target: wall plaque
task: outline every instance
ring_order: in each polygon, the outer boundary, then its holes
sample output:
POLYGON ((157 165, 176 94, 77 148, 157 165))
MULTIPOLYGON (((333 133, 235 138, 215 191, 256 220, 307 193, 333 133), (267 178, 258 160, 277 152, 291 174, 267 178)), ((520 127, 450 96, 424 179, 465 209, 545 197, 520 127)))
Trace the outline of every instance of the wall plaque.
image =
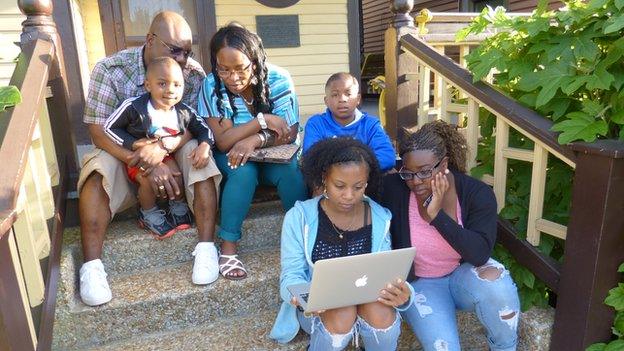
POLYGON ((257 34, 261 37, 265 48, 277 48, 300 47, 300 35, 298 15, 262 15, 255 17, 257 34))

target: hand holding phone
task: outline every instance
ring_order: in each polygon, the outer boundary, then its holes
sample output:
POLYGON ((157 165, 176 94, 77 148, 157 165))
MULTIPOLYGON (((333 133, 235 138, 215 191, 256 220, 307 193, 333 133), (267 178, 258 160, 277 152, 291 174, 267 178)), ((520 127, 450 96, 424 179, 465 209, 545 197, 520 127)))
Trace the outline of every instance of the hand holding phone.
POLYGON ((423 204, 426 208, 427 215, 429 216, 429 221, 433 220, 437 215, 441 209, 444 196, 449 187, 449 182, 445 173, 440 172, 436 173, 431 181, 431 189, 432 193, 430 196, 423 204))

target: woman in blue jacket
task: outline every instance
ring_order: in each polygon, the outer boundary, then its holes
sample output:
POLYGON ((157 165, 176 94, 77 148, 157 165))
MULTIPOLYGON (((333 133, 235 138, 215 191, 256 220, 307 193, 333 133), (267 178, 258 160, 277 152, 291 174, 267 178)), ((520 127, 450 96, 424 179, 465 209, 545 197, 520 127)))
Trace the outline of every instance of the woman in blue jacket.
POLYGON ((378 163, 371 150, 359 141, 344 137, 320 140, 305 154, 303 162, 303 174, 310 187, 324 189, 323 195, 296 204, 286 215, 282 227, 280 294, 283 302, 271 333, 270 337, 282 343, 292 340, 301 328, 311 336, 309 350, 343 350, 355 334, 361 334, 366 350, 396 350, 400 329, 401 318, 398 312, 407 309, 411 302, 412 292, 410 286, 403 281, 390 282, 387 288, 381 291, 377 302, 322 311, 308 316, 297 310, 298 303, 286 288, 295 284, 311 282, 314 262, 324 259, 391 250, 389 228, 391 216, 389 212, 367 196, 376 194, 381 179, 378 163))

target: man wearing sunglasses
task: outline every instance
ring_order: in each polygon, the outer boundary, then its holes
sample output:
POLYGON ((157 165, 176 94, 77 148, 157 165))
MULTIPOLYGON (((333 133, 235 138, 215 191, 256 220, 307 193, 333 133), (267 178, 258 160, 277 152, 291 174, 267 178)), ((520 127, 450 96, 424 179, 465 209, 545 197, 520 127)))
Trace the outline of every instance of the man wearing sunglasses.
POLYGON ((115 143, 105 135, 103 126, 109 116, 126 100, 146 93, 144 82, 147 64, 153 59, 164 56, 174 59, 182 68, 184 83, 182 102, 196 110, 198 92, 205 74, 198 62, 192 59, 192 32, 187 22, 179 15, 173 12, 165 11, 157 14, 152 21, 143 46, 124 50, 110 56, 97 63, 91 75, 83 120, 86 124, 96 149, 84 157, 78 184, 82 244, 84 263, 80 271, 80 295, 85 304, 93 306, 107 303, 112 297, 101 258, 103 242, 108 225, 115 213, 128 209, 136 204, 136 190, 126 177, 125 164, 137 167, 162 199, 173 199, 184 190, 190 208, 194 211, 199 243, 194 252, 193 283, 206 284, 216 279, 218 272, 217 253, 213 243, 217 195, 217 191, 221 176, 211 155, 207 166, 200 169, 194 168, 188 156, 197 146, 197 140, 191 140, 190 133, 170 138, 165 148, 164 143, 137 142, 135 151, 128 150, 115 143), (179 157, 180 173, 174 173, 162 162, 166 155, 175 152, 179 157), (183 177, 185 189, 181 189, 175 179, 178 175, 183 177))

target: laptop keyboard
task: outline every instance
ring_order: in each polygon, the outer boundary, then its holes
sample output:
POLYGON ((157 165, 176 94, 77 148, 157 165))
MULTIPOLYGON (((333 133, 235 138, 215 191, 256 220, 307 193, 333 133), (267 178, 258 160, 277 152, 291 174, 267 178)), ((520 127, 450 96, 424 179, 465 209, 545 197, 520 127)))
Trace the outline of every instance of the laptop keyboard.
POLYGON ((299 295, 303 300, 303 302, 304 300, 307 304, 308 300, 309 293, 303 293, 299 295))

